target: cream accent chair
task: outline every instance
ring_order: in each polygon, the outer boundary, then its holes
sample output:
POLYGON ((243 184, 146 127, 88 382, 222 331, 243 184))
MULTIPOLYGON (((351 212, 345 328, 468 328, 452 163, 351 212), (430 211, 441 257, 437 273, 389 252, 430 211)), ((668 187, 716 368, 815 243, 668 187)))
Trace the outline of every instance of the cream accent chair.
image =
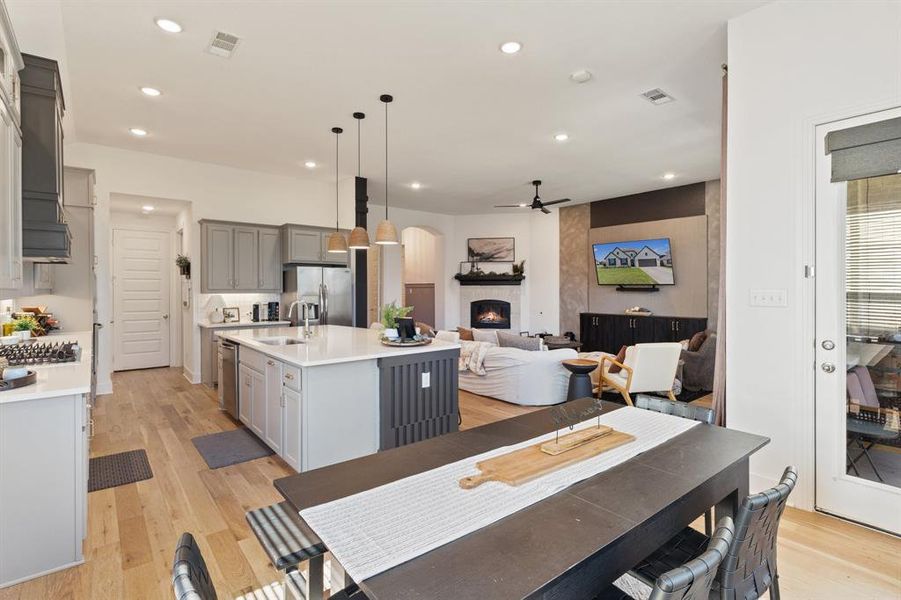
POLYGON ((672 390, 682 349, 681 343, 645 343, 627 347, 624 363, 618 363, 615 356, 605 354, 600 358, 599 373, 599 386, 594 390, 598 396, 604 391, 615 390, 621 394, 629 406, 633 406, 631 394, 646 392, 665 392, 672 401, 676 400, 672 390), (621 370, 616 373, 610 373, 609 369, 614 364, 620 366, 621 370))

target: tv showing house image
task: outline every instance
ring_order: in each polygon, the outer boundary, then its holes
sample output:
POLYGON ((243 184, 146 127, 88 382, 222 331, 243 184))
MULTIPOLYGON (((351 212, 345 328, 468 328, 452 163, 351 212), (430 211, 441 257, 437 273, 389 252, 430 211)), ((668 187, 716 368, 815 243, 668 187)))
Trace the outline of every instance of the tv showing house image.
POLYGON ((598 285, 674 285, 672 256, 669 238, 659 238, 608 243, 592 244, 598 285))

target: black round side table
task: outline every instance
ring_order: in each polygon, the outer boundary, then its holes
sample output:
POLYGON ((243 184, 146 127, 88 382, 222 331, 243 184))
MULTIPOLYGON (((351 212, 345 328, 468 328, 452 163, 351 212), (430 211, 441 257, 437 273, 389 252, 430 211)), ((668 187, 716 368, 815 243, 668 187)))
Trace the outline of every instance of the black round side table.
POLYGON ((593 387, 589 374, 598 367, 598 362, 593 360, 583 359, 568 359, 560 362, 564 367, 571 372, 568 388, 567 402, 575 399, 593 396, 593 387))

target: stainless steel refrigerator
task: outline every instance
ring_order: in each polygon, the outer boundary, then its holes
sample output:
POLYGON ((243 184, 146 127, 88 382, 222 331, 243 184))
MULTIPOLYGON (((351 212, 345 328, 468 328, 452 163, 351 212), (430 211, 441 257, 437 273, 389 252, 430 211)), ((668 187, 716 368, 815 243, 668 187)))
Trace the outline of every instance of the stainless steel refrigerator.
MULTIPOLYGON (((352 326, 353 312, 353 281, 351 269, 343 267, 291 266, 284 271, 284 286, 281 298, 283 319, 287 314, 290 304, 295 301, 316 305, 313 313, 317 318, 310 321, 317 324, 340 325, 352 326)), ((291 320, 293 326, 303 322, 302 309, 299 305, 293 312, 291 320)))

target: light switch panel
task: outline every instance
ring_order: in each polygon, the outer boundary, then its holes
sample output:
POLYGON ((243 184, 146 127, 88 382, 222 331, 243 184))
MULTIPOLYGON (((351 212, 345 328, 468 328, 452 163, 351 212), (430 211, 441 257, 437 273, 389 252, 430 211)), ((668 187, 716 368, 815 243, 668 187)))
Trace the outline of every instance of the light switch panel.
POLYGON ((424 388, 429 388, 430 386, 430 372, 425 372, 421 374, 421 387, 424 388))
POLYGON ((787 307, 787 290, 783 289, 772 289, 766 290, 756 289, 750 291, 750 305, 754 307, 787 307))

